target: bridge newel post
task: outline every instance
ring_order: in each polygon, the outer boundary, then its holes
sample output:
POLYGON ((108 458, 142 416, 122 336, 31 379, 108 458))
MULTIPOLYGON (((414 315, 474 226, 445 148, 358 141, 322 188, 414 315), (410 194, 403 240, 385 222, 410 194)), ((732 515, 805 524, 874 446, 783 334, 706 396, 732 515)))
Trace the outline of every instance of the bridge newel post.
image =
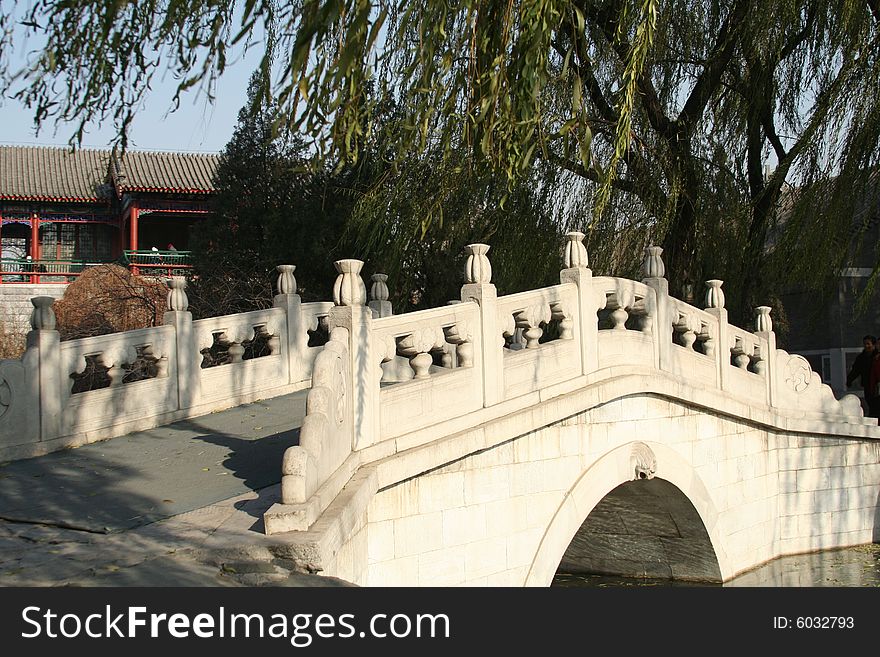
POLYGON ((722 289, 723 281, 716 279, 706 281, 705 311, 717 319, 718 329, 715 352, 716 366, 716 385, 722 390, 727 389, 728 385, 730 358, 730 343, 728 317, 728 312, 725 306, 725 297, 722 289))
POLYGON ((663 248, 655 246, 648 246, 645 250, 645 254, 641 266, 642 282, 655 291, 656 299, 656 330, 652 331, 655 345, 657 366, 662 370, 671 371, 672 367, 672 330, 673 319, 670 307, 668 281, 665 277, 665 266, 661 256, 663 248))
POLYGON ((470 244, 465 247, 465 252, 468 256, 465 268, 465 284, 461 289, 461 298, 462 302, 473 301, 479 305, 482 354, 483 407, 489 407, 503 400, 503 338, 497 310, 497 289, 491 282, 491 266, 486 254, 490 248, 487 244, 470 244))
POLYGON ((760 306, 756 308, 755 335, 766 342, 767 352, 761 354, 763 373, 766 379, 767 391, 767 401, 770 406, 776 406, 776 338, 770 314, 772 309, 770 306, 760 306))
POLYGON ((376 273, 371 276, 370 300, 368 305, 372 310, 375 318, 389 317, 393 315, 392 305, 389 299, 389 290, 387 285, 388 275, 383 273, 376 273))
POLYGON ((200 360, 193 330, 192 313, 188 311, 188 299, 185 291, 186 279, 180 276, 166 278, 166 284, 168 288, 167 309, 163 316, 163 324, 173 326, 175 331, 175 346, 174 357, 176 362, 178 409, 190 408, 196 404, 200 393, 200 383, 199 368, 200 360))
POLYGON ((353 392, 353 425, 352 450, 361 449, 379 441, 380 398, 379 385, 382 375, 381 360, 375 352, 372 337, 373 312, 366 304, 366 288, 360 274, 364 261, 353 259, 344 259, 333 263, 338 273, 333 292, 335 307, 331 309, 329 316, 329 331, 338 326, 349 330, 351 366, 351 377, 350 388, 353 392))
MULTIPOLYGON (((56 318, 52 306, 55 299, 46 295, 30 298, 34 309, 31 316, 31 330, 26 337, 27 352, 23 358, 24 362, 30 361, 36 372, 31 390, 34 400, 39 402, 39 440, 44 441, 58 437, 61 433, 62 397, 62 387, 68 380, 61 371, 60 334, 55 328, 56 318)), ((24 433, 28 427, 22 427, 24 433)))
POLYGON ((296 292, 296 281, 294 275, 295 265, 279 265, 275 267, 279 274, 276 285, 277 293, 273 298, 273 307, 281 309, 285 313, 286 327, 286 339, 284 346, 288 367, 288 379, 291 384, 307 379, 309 375, 306 365, 309 361, 306 355, 308 347, 308 333, 303 319, 301 298, 296 292))
POLYGON ((585 234, 578 231, 567 232, 563 258, 563 268, 560 273, 560 283, 574 283, 578 288, 578 310, 577 319, 581 353, 582 374, 587 374, 598 369, 598 325, 596 318, 599 309, 596 298, 592 291, 592 271, 588 266, 588 254, 583 241, 585 234))

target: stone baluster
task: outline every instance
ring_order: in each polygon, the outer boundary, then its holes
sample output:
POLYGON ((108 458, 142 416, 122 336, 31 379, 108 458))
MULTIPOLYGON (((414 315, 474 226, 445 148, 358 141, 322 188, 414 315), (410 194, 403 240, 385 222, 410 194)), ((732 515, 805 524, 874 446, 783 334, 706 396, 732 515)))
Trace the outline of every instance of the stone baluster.
POLYGON ((173 353, 176 361, 178 408, 185 409, 196 405, 201 394, 200 386, 201 382, 200 371, 201 355, 195 342, 192 315, 188 310, 188 299, 185 291, 187 283, 184 277, 177 276, 166 279, 168 290, 166 301, 167 312, 163 315, 163 323, 175 327, 175 347, 173 353))
POLYGON ((499 323, 496 288, 491 282, 491 265, 487 256, 490 247, 485 244, 472 244, 465 247, 467 258, 465 266, 465 283, 461 290, 461 301, 475 301, 479 305, 480 323, 479 328, 482 348, 483 390, 483 403, 486 408, 503 400, 503 328, 499 323))
POLYGON ((648 246, 645 251, 641 267, 642 282, 655 291, 655 297, 653 307, 655 311, 655 329, 652 333, 655 347, 655 363, 658 368, 667 371, 672 371, 672 343, 671 338, 673 318, 673 310, 670 303, 668 282, 665 277, 665 265, 662 259, 662 247, 648 246))
POLYGON ((381 360, 378 353, 374 353, 372 338, 372 310, 366 306, 366 288, 360 274, 364 262, 356 259, 344 259, 334 262, 338 275, 333 288, 334 308, 330 311, 329 325, 330 331, 340 326, 348 329, 350 348, 353 399, 353 449, 361 449, 378 441, 380 424, 379 385, 382 377, 381 360))
POLYGON ((539 341, 543 334, 543 330, 540 325, 550 321, 552 315, 549 304, 535 304, 524 309, 516 311, 513 315, 516 327, 523 330, 523 334, 526 340, 526 348, 530 349, 539 347, 539 341))
POLYGON ((715 358, 716 354, 716 340, 714 337, 708 324, 700 322, 700 328, 697 337, 702 345, 704 355, 711 358, 715 358))
POLYGON ((592 286, 592 272, 588 265, 588 256, 586 248, 583 243, 584 233, 574 230, 565 235, 566 241, 564 249, 563 262, 564 269, 560 272, 560 283, 574 283, 577 287, 577 306, 572 312, 577 317, 578 337, 580 341, 581 363, 582 374, 586 374, 598 370, 598 327, 596 319, 599 308, 592 286))
POLYGON ((770 313, 772 309, 770 306, 760 306, 755 309, 756 313, 756 319, 755 323, 756 335, 759 339, 766 341, 766 355, 763 351, 764 347, 758 346, 760 360, 756 362, 755 371, 765 377, 767 384, 767 400, 769 405, 774 406, 777 398, 776 385, 776 338, 770 313))
POLYGON ((709 355, 709 348, 716 360, 716 385, 723 390, 728 388, 730 357, 726 350, 730 342, 729 334, 728 313, 725 307, 725 296, 722 289, 723 281, 716 279, 705 281, 706 288, 705 299, 705 311, 716 318, 718 327, 716 335, 706 342, 706 354, 709 355), (721 345, 717 349, 716 345, 721 345))
POLYGON ((374 341, 375 356, 379 365, 381 376, 380 381, 388 381, 388 373, 383 366, 386 363, 392 362, 397 354, 397 342, 392 336, 388 335, 374 341))
POLYGON ((389 300, 389 290, 387 286, 388 275, 381 273, 371 275, 372 286, 371 284, 369 306, 372 310, 375 318, 389 317, 393 315, 391 302, 389 300))
POLYGON ((123 380, 126 373, 122 365, 121 361, 117 361, 107 370, 107 374, 111 381, 110 386, 113 387, 117 387, 123 384, 123 380))
POLYGON ((731 347, 730 352, 733 359, 733 364, 740 369, 747 370, 751 360, 749 356, 746 352, 744 342, 742 338, 738 336, 734 338, 734 345, 731 347))
POLYGON ((680 346, 692 350, 697 338, 697 334, 700 329, 700 325, 698 319, 691 315, 679 312, 677 321, 672 325, 678 337, 680 346))
POLYGON ((443 368, 452 369, 454 366, 454 361, 452 351, 448 346, 444 346, 439 350, 441 355, 441 365, 443 368))
POLYGON ((607 295, 606 304, 606 308, 613 310, 610 314, 613 330, 626 330, 625 324, 629 317, 628 308, 631 308, 634 302, 634 296, 628 289, 620 289, 613 293, 607 295))
POLYGON ((563 302, 559 301, 552 303, 550 307, 551 313, 551 319, 559 322, 559 338, 565 340, 573 339, 573 330, 574 322, 570 313, 563 302))
POLYGON ((752 371, 761 376, 765 376, 767 371, 767 363, 764 358, 760 344, 755 344, 751 360, 752 371))
POLYGON ((278 276, 276 283, 277 294, 273 297, 273 307, 281 309, 285 318, 282 335, 275 334, 269 340, 270 354, 285 353, 288 372, 288 382, 295 383, 306 380, 310 375, 308 368, 309 359, 308 355, 308 327, 303 315, 301 297, 296 293, 297 283, 294 274, 296 266, 291 264, 276 265, 278 276))
POLYGON ((433 362, 432 351, 443 345, 444 341, 442 334, 439 329, 420 329, 400 339, 397 345, 397 350, 400 355, 408 358, 415 374, 414 379, 424 379, 429 377, 429 371, 433 362))
POLYGON ((22 427, 22 434, 32 431, 43 441, 54 439, 62 433, 62 411, 63 387, 68 385, 67 373, 61 373, 60 336, 56 329, 56 318, 52 307, 55 299, 47 296, 31 297, 33 308, 30 320, 32 329, 26 336, 27 351, 21 361, 35 363, 37 375, 29 395, 38 406, 39 412, 38 427, 22 427))
POLYGON ((230 343, 227 352, 230 359, 230 363, 238 363, 242 362, 245 349, 240 342, 235 341, 230 343))
POLYGON ((457 367, 466 368, 472 367, 474 363, 474 353, 472 329, 468 322, 460 321, 451 326, 443 328, 446 341, 456 346, 457 367))

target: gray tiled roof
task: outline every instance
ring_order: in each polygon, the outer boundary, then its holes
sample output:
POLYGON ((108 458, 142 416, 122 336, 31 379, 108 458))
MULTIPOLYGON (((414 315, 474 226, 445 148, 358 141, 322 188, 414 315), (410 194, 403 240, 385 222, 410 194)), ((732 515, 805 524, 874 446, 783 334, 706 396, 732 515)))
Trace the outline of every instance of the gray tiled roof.
POLYGON ((14 200, 97 201, 109 198, 113 192, 112 184, 120 194, 126 191, 146 191, 208 194, 215 190, 212 181, 220 155, 210 154, 128 151, 121 157, 108 150, 83 149, 73 152, 65 148, 20 146, 0 146, 0 199, 14 200))
POLYGON ((74 152, 64 148, 16 146, 0 146, 0 199, 90 201, 102 200, 109 197, 110 189, 105 183, 110 151, 84 149, 74 152))
POLYGON ((210 193, 214 191, 213 178, 219 159, 219 155, 208 154, 154 152, 127 151, 123 156, 114 159, 114 182, 118 191, 148 191, 210 193))

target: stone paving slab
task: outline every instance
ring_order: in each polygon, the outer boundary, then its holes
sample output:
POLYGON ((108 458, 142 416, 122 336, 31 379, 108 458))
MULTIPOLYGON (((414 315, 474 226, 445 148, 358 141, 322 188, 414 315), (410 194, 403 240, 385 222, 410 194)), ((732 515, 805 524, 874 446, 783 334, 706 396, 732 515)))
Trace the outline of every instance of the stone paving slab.
POLYGON ((298 444, 299 430, 304 415, 307 389, 289 395, 243 405, 223 411, 40 457, 0 465, 0 520, 45 525, 98 533, 113 533, 145 525, 278 483, 283 452, 289 446, 298 444))
POLYGON ((57 586, 165 586, 205 587, 278 586, 282 587, 351 586, 349 582, 313 573, 308 566, 290 558, 289 539, 282 535, 269 537, 262 533, 260 516, 280 497, 280 484, 250 492, 183 514, 143 526, 110 534, 93 533, 55 527, 0 521, 0 586, 52 587, 57 586))

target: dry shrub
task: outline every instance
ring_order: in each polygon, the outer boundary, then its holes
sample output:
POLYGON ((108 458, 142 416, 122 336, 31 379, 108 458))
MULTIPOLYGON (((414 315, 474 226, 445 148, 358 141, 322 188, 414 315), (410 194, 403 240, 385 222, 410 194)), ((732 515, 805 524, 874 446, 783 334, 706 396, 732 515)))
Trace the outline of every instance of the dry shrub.
POLYGON ((22 355, 25 349, 25 335, 23 331, 16 331, 4 323, 0 323, 0 359, 17 359, 22 355))
POLYGON ((162 281, 133 275, 128 269, 114 264, 93 267, 86 270, 72 283, 68 286, 62 298, 54 303, 58 329, 62 340, 66 340, 155 326, 162 323, 162 315, 165 309, 166 287, 162 281))

